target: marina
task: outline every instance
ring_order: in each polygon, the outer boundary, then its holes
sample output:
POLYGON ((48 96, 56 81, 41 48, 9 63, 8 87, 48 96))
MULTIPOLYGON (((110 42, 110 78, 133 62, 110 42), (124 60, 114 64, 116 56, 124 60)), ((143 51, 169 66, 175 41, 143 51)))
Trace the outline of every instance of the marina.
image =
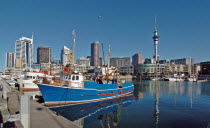
MULTIPOLYGON (((76 127, 85 128, 96 127, 100 128, 109 127, 121 127, 125 128, 130 127, 178 127, 189 127, 193 128, 202 127, 208 128, 210 123, 210 117, 208 108, 210 107, 209 101, 210 90, 209 86, 210 82, 192 82, 184 81, 180 82, 166 81, 142 80, 144 81, 135 80, 130 81, 134 84, 134 90, 130 94, 100 101, 93 101, 89 103, 72 104, 68 105, 68 104, 56 106, 50 106, 46 107, 34 100, 30 100, 30 108, 29 112, 30 120, 30 127, 43 127, 47 126, 54 127, 76 127)), ((14 115, 20 112, 19 109, 20 106, 18 100, 20 94, 12 88, 8 94, 8 98, 7 107, 11 115, 15 116, 14 115)), ((20 128, 24 127, 23 126, 20 119, 17 117, 16 121, 6 121, 5 123, 1 122, 2 126, 7 126, 11 125, 20 128)), ((6 112, 1 106, 1 117, 4 117, 1 121, 5 121, 5 114, 9 112, 6 112)), ((4 106, 2 103, 7 104, 5 100, 1 99, 1 105, 4 106)), ((1 85, 6 84, 1 81, 1 85)), ((3 93, 1 90, 1 96, 3 93)))
POLYGON ((0 31, 1 35, 0 66, 0 128, 210 128, 210 87, 209 30, 210 17, 208 17, 210 10, 210 1, 206 0, 202 1, 136 1, 107 0, 101 1, 97 0, 85 1, 47 1, 5 1, 0 3, 0 31))
POLYGON ((194 128, 203 127, 208 128, 210 121, 209 108, 210 106, 209 101, 209 97, 210 91, 209 82, 194 83, 190 82, 176 82, 154 81, 143 81, 141 82, 138 81, 134 82, 135 88, 133 95, 116 99, 90 104, 73 105, 61 107, 50 108, 51 110, 59 113, 70 120, 80 125, 85 128, 96 127, 121 127, 125 128, 130 127, 175 127, 184 128, 189 127, 194 128))

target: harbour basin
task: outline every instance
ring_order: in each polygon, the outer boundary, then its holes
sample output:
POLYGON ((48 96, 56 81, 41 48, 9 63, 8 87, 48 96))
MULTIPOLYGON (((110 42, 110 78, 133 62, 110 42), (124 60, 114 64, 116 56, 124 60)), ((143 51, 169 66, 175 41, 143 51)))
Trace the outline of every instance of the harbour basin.
POLYGON ((50 108, 51 110, 75 123, 80 126, 86 128, 116 128, 114 127, 126 128, 130 127, 135 128, 152 128, 156 127, 165 128, 206 128, 210 127, 210 82, 180 82, 158 81, 140 81, 136 80, 132 81, 135 86, 134 92, 126 96, 119 98, 90 103, 74 105, 62 106, 58 107, 50 108))

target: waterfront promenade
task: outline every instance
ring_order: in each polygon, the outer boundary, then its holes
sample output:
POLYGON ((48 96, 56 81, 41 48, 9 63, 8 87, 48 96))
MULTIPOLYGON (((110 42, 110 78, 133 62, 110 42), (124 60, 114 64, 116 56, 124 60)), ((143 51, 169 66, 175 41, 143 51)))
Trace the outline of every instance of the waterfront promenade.
MULTIPOLYGON (((25 128, 23 122, 28 122, 28 127, 33 128, 64 128, 69 127, 74 128, 78 128, 80 127, 76 125, 70 121, 61 116, 57 115, 41 104, 31 99, 29 100, 29 104, 22 104, 23 107, 30 106, 29 112, 29 116, 28 121, 24 120, 25 121, 22 121, 20 117, 22 117, 25 115, 21 115, 20 108, 21 101, 20 98, 20 93, 13 88, 10 88, 7 93, 7 97, 5 100, 3 97, 3 92, 4 91, 0 90, 0 119, 1 127, 4 128, 10 128, 14 127, 19 128, 25 128)), ((3 80, 1 80, 0 83, 1 86, 7 86, 8 89, 8 84, 3 80)), ((28 114, 26 113, 22 112, 25 114, 28 114)))

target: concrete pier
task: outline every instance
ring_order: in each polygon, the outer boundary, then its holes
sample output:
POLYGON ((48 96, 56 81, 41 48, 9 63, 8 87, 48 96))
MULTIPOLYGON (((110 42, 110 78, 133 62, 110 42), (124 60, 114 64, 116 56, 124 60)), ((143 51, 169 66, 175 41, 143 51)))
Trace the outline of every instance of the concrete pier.
MULTIPOLYGON (((68 128, 66 127, 74 128, 78 128, 80 127, 70 121, 61 116, 59 116, 54 113, 50 110, 41 104, 31 99, 24 95, 21 96, 20 93, 13 88, 11 88, 10 92, 7 92, 7 99, 2 98, 3 92, 4 91, 0 90, 0 123, 0 127, 3 128, 14 128, 12 127, 21 128, 68 128), (22 100, 24 104, 20 105, 21 101, 22 100)), ((0 86, 2 83, 4 87, 5 82, 4 80, 0 80, 0 86)))

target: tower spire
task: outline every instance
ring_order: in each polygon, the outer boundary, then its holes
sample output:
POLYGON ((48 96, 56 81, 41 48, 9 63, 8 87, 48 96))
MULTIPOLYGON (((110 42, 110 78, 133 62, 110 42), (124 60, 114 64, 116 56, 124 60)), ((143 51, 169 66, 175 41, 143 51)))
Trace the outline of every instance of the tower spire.
POLYGON ((157 28, 156 15, 154 18, 154 34, 153 38, 154 42, 154 57, 153 57, 156 64, 159 60, 158 53, 158 37, 159 39, 157 28))
POLYGON ((157 30, 157 26, 156 19, 156 15, 154 18, 154 28, 156 32, 157 30))

